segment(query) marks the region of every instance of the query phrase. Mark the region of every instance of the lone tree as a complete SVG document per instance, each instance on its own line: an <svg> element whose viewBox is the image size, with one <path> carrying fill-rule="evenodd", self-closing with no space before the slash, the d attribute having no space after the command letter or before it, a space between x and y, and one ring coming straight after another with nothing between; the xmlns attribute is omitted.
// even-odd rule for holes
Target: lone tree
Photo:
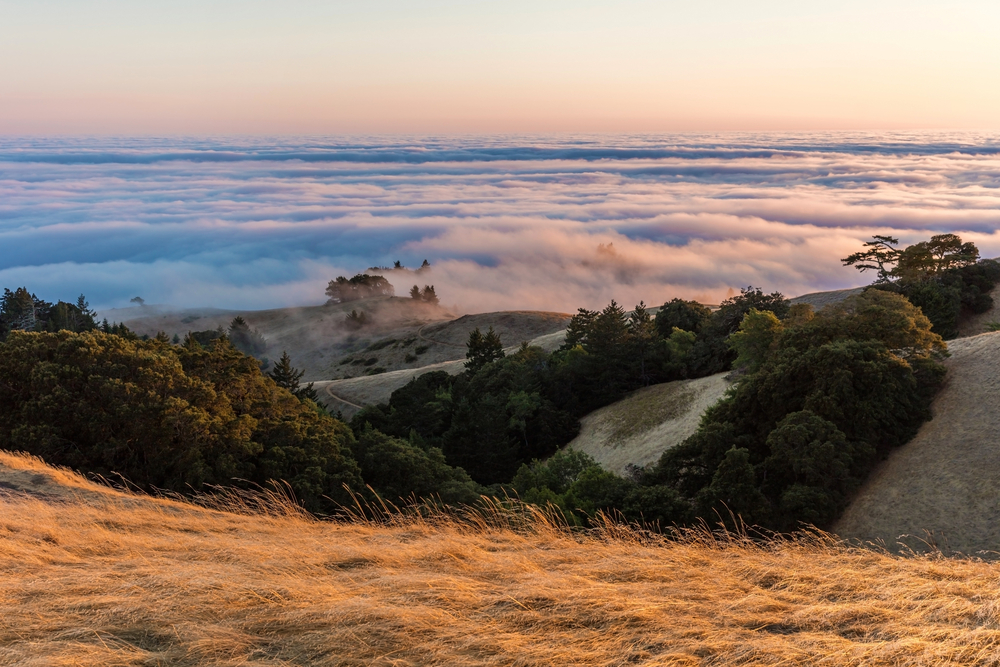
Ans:
<svg viewBox="0 0 1000 667"><path fill-rule="evenodd" d="M871 241L863 243L865 250L855 253L841 260L845 266L855 266L859 271L864 272L870 270L876 271L877 275L876 282L884 283L891 279L894 266L898 263L901 252L897 247L899 240L890 236L874 235Z"/></svg>
<svg viewBox="0 0 1000 667"><path fill-rule="evenodd" d="M358 274L349 279L343 276L339 276L334 280L330 281L325 292L329 298L328 303L341 303L375 297L384 296L395 296L394 287L381 275Z"/></svg>
<svg viewBox="0 0 1000 667"><path fill-rule="evenodd" d="M318 395L314 388L314 384L311 382L304 386L299 383L305 371L296 369L292 366L287 351L283 351L281 358L275 365L272 371L268 372L268 376L279 386L286 389L301 400L306 399L318 402Z"/></svg>
<svg viewBox="0 0 1000 667"><path fill-rule="evenodd" d="M468 372L474 374L486 365L492 362L505 357L502 343L500 337L491 326L484 336L477 326L470 334L467 345L468 349L466 356L468 360L464 365Z"/></svg>
<svg viewBox="0 0 1000 667"><path fill-rule="evenodd" d="M135 303L139 306L141 307L144 305L145 301L142 297L138 296L137 296L130 299L130 303Z"/></svg>

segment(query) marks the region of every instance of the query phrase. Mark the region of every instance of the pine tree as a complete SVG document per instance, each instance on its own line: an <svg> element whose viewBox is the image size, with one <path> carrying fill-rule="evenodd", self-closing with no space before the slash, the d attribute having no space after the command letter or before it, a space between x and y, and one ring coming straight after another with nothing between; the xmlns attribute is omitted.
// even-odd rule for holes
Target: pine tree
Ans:
<svg viewBox="0 0 1000 667"><path fill-rule="evenodd" d="M252 356L259 357L266 351L267 343L266 339L256 329L251 329L248 323L240 316L236 316L232 321L228 330L228 336L232 345L245 354Z"/></svg>
<svg viewBox="0 0 1000 667"><path fill-rule="evenodd" d="M466 356L468 360L465 364L467 371L473 374L489 363L505 357L502 343L500 337L491 326L484 336L478 327L470 333L467 345L468 350Z"/></svg>
<svg viewBox="0 0 1000 667"><path fill-rule="evenodd" d="M296 369L292 366L287 351L283 351L282 356L271 371L267 373L277 385L286 389L301 400L306 399L318 402L318 395L311 382L303 387L299 384L304 372Z"/></svg>
<svg viewBox="0 0 1000 667"><path fill-rule="evenodd" d="M629 318L628 325L631 351L634 362L638 364L638 374L644 385L648 385L650 381L649 369L647 367L657 336L657 330L654 322L647 310L643 301L640 301Z"/></svg>
<svg viewBox="0 0 1000 667"><path fill-rule="evenodd" d="M12 292L5 288L0 307L0 314L7 328L11 330L21 330L30 331L35 330L39 320L40 310L49 305L39 300L24 287L21 287Z"/></svg>
<svg viewBox="0 0 1000 667"><path fill-rule="evenodd" d="M436 294L435 289L433 285L425 286L422 293L422 297L423 301L432 304L439 304L439 299Z"/></svg>
<svg viewBox="0 0 1000 667"><path fill-rule="evenodd" d="M411 299L417 300L421 300L422 298L421 292L420 288L416 285L414 285L409 292Z"/></svg>

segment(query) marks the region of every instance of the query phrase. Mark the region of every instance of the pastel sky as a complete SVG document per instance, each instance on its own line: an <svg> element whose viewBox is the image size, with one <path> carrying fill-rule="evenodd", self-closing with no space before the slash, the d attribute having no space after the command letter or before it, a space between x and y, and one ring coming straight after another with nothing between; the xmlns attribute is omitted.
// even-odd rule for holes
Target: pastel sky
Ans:
<svg viewBox="0 0 1000 667"><path fill-rule="evenodd" d="M591 0L170 0L0 0L0 134L103 134L517 132L634 132L752 130L914 129L919 128L996 129L1000 123L1000 4L994 0L839 0L830 3L795 0L623 0L595 2Z"/></svg>

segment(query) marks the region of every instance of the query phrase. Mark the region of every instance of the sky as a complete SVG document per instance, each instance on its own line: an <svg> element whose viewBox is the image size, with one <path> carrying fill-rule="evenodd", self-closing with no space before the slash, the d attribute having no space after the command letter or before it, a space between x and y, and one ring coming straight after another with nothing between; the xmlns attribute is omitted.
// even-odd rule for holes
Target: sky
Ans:
<svg viewBox="0 0 1000 667"><path fill-rule="evenodd" d="M411 268L427 259L433 268L420 276L389 274L399 296L414 283L434 285L444 304L465 312L528 309L574 312L578 307L601 308L613 298L626 305L658 305L676 296L714 304L749 285L793 296L813 291L861 286L873 280L840 262L874 234L896 235L904 245L950 231L978 244L984 257L1000 257L1000 133L825 133L758 133L590 135L366 137L0 138L0 287L26 286L43 299L73 301L83 292L98 309L128 306L130 297L142 296L148 303L247 309L323 303L327 281L398 261Z"/></svg>
<svg viewBox="0 0 1000 667"><path fill-rule="evenodd" d="M323 302L326 281L398 260L410 267L429 259L429 275L445 303L467 312L516 308L560 310L601 307L613 298L629 306L680 297L715 303L748 284L789 294L862 285L869 280L839 262L873 234L893 234L907 244L949 231L978 243L986 257L1000 257L1000 56L1000 4L994 0L685 1L655 0L352 0L0 0L0 287L28 286L42 298L72 300L82 291L101 309L124 306L132 296L171 305L260 308Z"/></svg>
<svg viewBox="0 0 1000 667"><path fill-rule="evenodd" d="M521 133L1000 129L1000 62L995 41L1000 29L1000 4L993 0L840 0L831 3L794 0L624 0L597 2L590 0L282 0L0 0L0 135L158 135L251 134Z"/></svg>

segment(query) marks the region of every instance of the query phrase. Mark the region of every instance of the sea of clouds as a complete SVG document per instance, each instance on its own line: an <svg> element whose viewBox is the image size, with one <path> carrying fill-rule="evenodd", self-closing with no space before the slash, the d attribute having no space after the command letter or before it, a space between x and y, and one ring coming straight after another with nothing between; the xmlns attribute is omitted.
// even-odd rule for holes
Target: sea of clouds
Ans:
<svg viewBox="0 0 1000 667"><path fill-rule="evenodd" d="M600 307L613 298L630 306L641 300L654 305L677 296L715 303L749 284L789 295L861 285L871 280L839 262L873 234L893 234L908 243L951 231L977 243L986 257L1000 256L1000 134L850 134L846 133L565 137L218 139L0 138L0 287L27 286L45 300L72 300L82 292L99 308L123 306L137 294L150 303L235 308L261 308L322 303L327 281L397 260L413 268L426 258L434 268L419 281L434 284L444 303L468 312L508 309L573 310Z"/></svg>

